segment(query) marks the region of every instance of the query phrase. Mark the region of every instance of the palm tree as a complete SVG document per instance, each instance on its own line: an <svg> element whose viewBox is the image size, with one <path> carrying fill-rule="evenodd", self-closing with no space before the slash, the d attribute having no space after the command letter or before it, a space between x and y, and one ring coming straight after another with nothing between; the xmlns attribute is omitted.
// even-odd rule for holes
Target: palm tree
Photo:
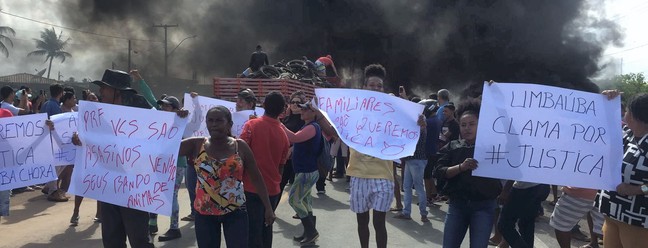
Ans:
<svg viewBox="0 0 648 248"><path fill-rule="evenodd" d="M62 40L62 32L57 35L53 27L50 29L46 29L43 31L41 31L41 39L34 39L36 46L38 50L30 52L27 56L46 56L45 63L49 59L48 75L48 79L50 78L50 74L51 70L52 62L54 58L60 59L62 64L66 58L73 56L64 50L68 43L70 39Z"/></svg>
<svg viewBox="0 0 648 248"><path fill-rule="evenodd" d="M0 53L4 54L7 58L9 56L9 52L7 46L6 48L5 42L11 46L13 47L13 43L11 39L3 34L10 34L11 36L15 36L15 32L12 28L4 26L0 26Z"/></svg>

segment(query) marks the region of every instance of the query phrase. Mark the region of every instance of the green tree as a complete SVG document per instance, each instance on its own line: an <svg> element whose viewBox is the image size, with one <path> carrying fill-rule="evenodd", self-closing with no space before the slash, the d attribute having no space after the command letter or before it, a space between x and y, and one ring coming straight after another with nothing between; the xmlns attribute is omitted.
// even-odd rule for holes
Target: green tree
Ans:
<svg viewBox="0 0 648 248"><path fill-rule="evenodd" d="M49 79L51 70L52 62L54 58L60 59L62 64L68 57L72 57L72 55L64 50L68 44L70 38L63 40L62 37L62 32L57 35L53 27L50 29L46 29L43 31L41 31L41 39L34 39L36 46L38 50L30 52L27 56L45 56L45 62L49 61L48 74L47 78Z"/></svg>
<svg viewBox="0 0 648 248"><path fill-rule="evenodd" d="M0 53L4 54L7 58L9 55L9 51L5 43L11 45L9 46L13 47L13 43L9 36L5 35L6 34L13 36L15 36L15 32L12 28L4 26L0 26Z"/></svg>
<svg viewBox="0 0 648 248"><path fill-rule="evenodd" d="M622 102L625 103L637 94L640 93L648 93L648 83L643 73L630 73L628 74L623 74L616 77L614 81L614 87L622 92L623 92L622 98Z"/></svg>

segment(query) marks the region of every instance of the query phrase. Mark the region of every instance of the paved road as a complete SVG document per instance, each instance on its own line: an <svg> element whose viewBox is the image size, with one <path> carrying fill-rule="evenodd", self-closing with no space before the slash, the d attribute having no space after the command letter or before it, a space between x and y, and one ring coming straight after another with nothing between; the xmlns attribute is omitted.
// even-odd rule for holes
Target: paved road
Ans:
<svg viewBox="0 0 648 248"><path fill-rule="evenodd" d="M0 247L21 247L26 248L59 247L72 248L101 247L101 233L99 224L93 223L95 200L85 199L81 208L80 225L70 228L69 221L73 207L73 201L62 203L48 202L39 191L18 194L12 198L10 216L0 220ZM345 181L336 179L327 186L327 195L316 195L314 201L315 213L318 217L318 229L321 235L315 247L358 247L355 216L348 208L348 194L345 190L347 185ZM431 222L423 223L417 218L411 221L392 218L395 214L389 213L387 219L387 227L389 235L388 247L441 247L443 220L448 206L444 204L438 207L432 208L429 215ZM301 231L299 220L292 219L293 212L284 197L277 210L277 219L274 230L274 247L298 247L297 243L293 242L291 237ZM196 247L193 223L180 221L183 238L167 242L155 242L156 247ZM546 217L540 217L536 227L536 248L558 247ZM180 217L189 214L187 189L182 188L179 196L181 204ZM169 218L161 215L158 221L160 233L164 233L169 227ZM545 201L546 216L553 210ZM577 247L586 243L573 240L573 247ZM371 246L375 248L374 236L371 236ZM468 247L467 238L462 247Z"/></svg>

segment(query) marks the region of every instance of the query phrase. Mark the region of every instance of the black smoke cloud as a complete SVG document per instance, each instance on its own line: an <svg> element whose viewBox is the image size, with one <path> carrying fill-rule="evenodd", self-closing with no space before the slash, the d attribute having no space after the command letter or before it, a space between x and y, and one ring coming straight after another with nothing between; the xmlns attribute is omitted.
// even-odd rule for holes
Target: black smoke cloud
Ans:
<svg viewBox="0 0 648 248"><path fill-rule="evenodd" d="M482 81L491 79L504 82L534 82L592 91L598 89L589 79L601 70L600 61L605 47L611 45L620 46L623 36L616 24L601 17L603 2L595 0L419 0L355 0L351 1L331 0L308 1L296 0L263 1L259 0L217 1L134 0L88 1L80 0L66 8L66 21L95 30L112 30L130 36L161 40L164 30L150 26L161 23L178 24L179 28L169 28L171 50L183 37L196 34L198 38L183 44L172 57L170 73L184 78L191 70L207 76L231 77L245 68L251 52L258 43L270 54L271 63L281 60L307 56L312 59L330 53L339 68L360 69L371 63L382 63L388 70L389 82L432 89L461 85L479 85ZM138 62L152 73L162 73L163 57L161 43L140 44L151 52ZM126 55L114 55L123 59Z"/></svg>

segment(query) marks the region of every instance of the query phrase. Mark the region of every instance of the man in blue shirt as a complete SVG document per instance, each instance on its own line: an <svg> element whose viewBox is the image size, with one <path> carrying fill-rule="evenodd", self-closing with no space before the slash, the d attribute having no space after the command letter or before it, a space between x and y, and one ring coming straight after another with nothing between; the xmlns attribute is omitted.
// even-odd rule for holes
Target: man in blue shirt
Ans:
<svg viewBox="0 0 648 248"><path fill-rule="evenodd" d="M64 89L63 85L59 84L54 84L50 86L50 94L52 97L41 106L40 113L47 113L48 118L54 115L62 113L61 107L59 102L64 93ZM43 192L47 192L48 196L46 200L56 202L64 202L68 201L68 197L65 196L65 192L59 189L58 184L58 180L54 180L47 183ZM58 165L57 167L57 175L60 171Z"/></svg>
<svg viewBox="0 0 648 248"><path fill-rule="evenodd" d="M442 89L437 92L438 101L438 105L439 107L436 113L437 119L440 121L437 123L444 123L445 119L443 113L444 108L449 102L449 91L446 89Z"/></svg>

